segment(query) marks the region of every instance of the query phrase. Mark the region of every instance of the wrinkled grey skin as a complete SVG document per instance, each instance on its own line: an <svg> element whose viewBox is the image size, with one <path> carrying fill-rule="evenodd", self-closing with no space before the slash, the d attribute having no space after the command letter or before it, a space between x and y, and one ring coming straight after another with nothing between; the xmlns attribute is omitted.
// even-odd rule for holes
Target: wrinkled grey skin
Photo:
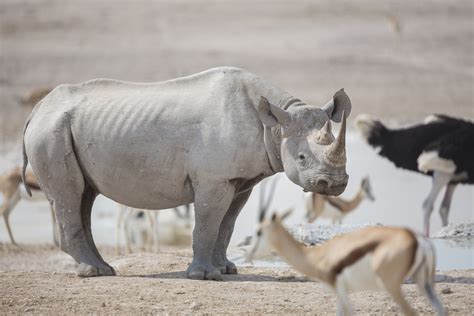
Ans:
<svg viewBox="0 0 474 316"><path fill-rule="evenodd" d="M346 117L350 111L350 101L342 90L323 109L307 105L258 77L242 69L225 67L212 69L190 76L158 83L142 84L103 79L98 79L75 85L60 85L36 106L25 126L24 135L24 168L30 162L43 190L54 207L60 231L60 247L80 264L79 276L114 275L114 270L104 261L95 247L90 228L90 212L97 194L102 194L122 204L141 209L164 209L194 202L196 211L193 238L194 258L187 271L188 278L221 280L221 273L236 273L236 266L226 258L226 251L237 216L249 197L252 189L259 181L278 172L285 171L290 179L307 190L330 194L340 194L346 186L345 156L331 154L330 147L334 145L334 137L326 124L324 133L319 131L328 120L340 121L345 109Z"/></svg>

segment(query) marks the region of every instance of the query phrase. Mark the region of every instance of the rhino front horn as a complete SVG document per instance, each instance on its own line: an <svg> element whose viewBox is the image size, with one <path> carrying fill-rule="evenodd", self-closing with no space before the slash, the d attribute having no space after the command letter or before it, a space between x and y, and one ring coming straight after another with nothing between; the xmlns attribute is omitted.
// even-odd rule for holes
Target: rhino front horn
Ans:
<svg viewBox="0 0 474 316"><path fill-rule="evenodd" d="M342 124L338 135L336 140L328 149L328 158L333 164L338 165L344 165L346 162L345 141L346 125L346 118L345 111L343 111L342 116Z"/></svg>

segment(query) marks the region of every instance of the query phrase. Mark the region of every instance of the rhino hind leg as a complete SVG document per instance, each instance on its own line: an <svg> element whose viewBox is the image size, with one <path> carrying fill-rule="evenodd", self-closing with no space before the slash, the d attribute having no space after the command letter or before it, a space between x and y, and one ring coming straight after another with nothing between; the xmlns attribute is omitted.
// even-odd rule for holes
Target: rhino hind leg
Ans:
<svg viewBox="0 0 474 316"><path fill-rule="evenodd" d="M219 232L216 243L214 247L213 258L213 264L224 274L237 274L237 269L234 263L231 262L227 257L226 253L233 231L237 217L250 196L252 190L248 190L248 191L235 195L233 200L220 225Z"/></svg>
<svg viewBox="0 0 474 316"><path fill-rule="evenodd" d="M81 207L81 214L83 226L89 246L95 254L97 258L101 263L101 268L99 268L99 275L114 275L116 274L113 268L104 261L96 247L95 243L93 239L91 227L91 217L92 207L95 200L98 194L92 187L86 184L86 187L84 191L82 196Z"/></svg>
<svg viewBox="0 0 474 316"><path fill-rule="evenodd" d="M83 277L115 274L112 268L103 261L94 245L90 228L90 212L96 193L88 187L74 152L71 134L67 121L60 121L60 125L50 125L54 130L44 130L40 133L28 132L27 153L34 172L42 188L52 205L56 216L59 239L59 245L62 250L72 256L79 265L78 275ZM53 141L50 136L54 135Z"/></svg>
<svg viewBox="0 0 474 316"><path fill-rule="evenodd" d="M220 224L222 221L233 200L235 190L234 186L227 181L218 183L211 184L207 181L202 180L198 181L199 185L195 188L195 226L193 232L193 259L187 270L187 274L188 278L201 280L205 279L212 280L222 280L222 276L221 272L213 263L213 254L216 241L218 237Z"/></svg>

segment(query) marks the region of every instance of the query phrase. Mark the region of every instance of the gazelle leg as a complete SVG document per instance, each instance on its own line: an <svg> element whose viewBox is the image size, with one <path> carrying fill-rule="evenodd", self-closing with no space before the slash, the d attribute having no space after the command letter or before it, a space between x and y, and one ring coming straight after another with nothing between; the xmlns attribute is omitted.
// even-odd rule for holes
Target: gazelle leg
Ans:
<svg viewBox="0 0 474 316"><path fill-rule="evenodd" d="M431 191L423 203L423 209L424 215L423 219L424 223L424 233L427 238L429 235L430 229L430 216L437 196L443 187L447 185L451 181L453 174L440 171L434 171Z"/></svg>
<svg viewBox="0 0 474 316"><path fill-rule="evenodd" d="M442 225L447 227L448 223L448 218L453 194L456 187L456 184L451 183L447 185L446 190L439 212L442 220Z"/></svg>
<svg viewBox="0 0 474 316"><path fill-rule="evenodd" d="M125 211L123 226L124 233L125 239L126 250L128 254L132 253L130 236L129 232L129 228L128 223L130 215L131 217L132 211L132 210L127 207L125 207Z"/></svg>
<svg viewBox="0 0 474 316"><path fill-rule="evenodd" d="M421 291L423 292L430 302L431 304L434 308L439 316L447 315L445 309L438 296L433 286L433 284L429 283L427 283L423 286L419 286Z"/></svg>
<svg viewBox="0 0 474 316"><path fill-rule="evenodd" d="M116 244L115 251L116 255L120 255L121 253L121 232L122 234L124 216L125 208L123 205L119 204L119 212L116 223Z"/></svg>
<svg viewBox="0 0 474 316"><path fill-rule="evenodd" d="M399 286L387 287L386 288L387 291L395 302L396 302L402 311L405 315L416 315L416 313L410 305L406 300L401 290L400 285Z"/></svg>
<svg viewBox="0 0 474 316"><path fill-rule="evenodd" d="M153 229L153 235L154 252L157 253L159 252L160 248L159 234L158 225L158 213L156 210L153 215L154 221L153 219L154 224Z"/></svg>
<svg viewBox="0 0 474 316"><path fill-rule="evenodd" d="M10 240L13 245L17 245L12 233L9 221L9 215L20 199L20 195L17 191L16 193L9 197L4 195L3 197L4 201L0 209L0 214L3 214L4 221L6 226L7 230Z"/></svg>
<svg viewBox="0 0 474 316"><path fill-rule="evenodd" d="M350 299L346 288L342 279L339 278L336 282L337 307L336 313L338 316L341 315L352 315L352 309Z"/></svg>
<svg viewBox="0 0 474 316"><path fill-rule="evenodd" d="M145 211L145 215L147 219L148 229L146 234L145 235L146 238L145 243L145 248L146 252L151 252L152 250L153 243L154 239L153 237L154 227L154 222L151 214L150 212L152 211Z"/></svg>

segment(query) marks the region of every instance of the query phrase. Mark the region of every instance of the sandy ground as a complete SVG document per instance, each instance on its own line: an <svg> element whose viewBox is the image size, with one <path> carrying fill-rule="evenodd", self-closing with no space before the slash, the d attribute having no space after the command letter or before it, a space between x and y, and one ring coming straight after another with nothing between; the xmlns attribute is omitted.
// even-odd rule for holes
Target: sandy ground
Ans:
<svg viewBox="0 0 474 316"><path fill-rule="evenodd" d="M82 279L75 276L73 261L51 245L23 245L18 249L6 244L0 244L0 313L12 314L35 313L49 314L94 313L131 314L168 313L256 313L273 314L277 313L292 314L298 313L335 314L335 296L329 292L318 282L309 281L287 268L241 268L239 275L225 276L223 282L189 280L185 278L185 270L191 259L191 251L168 248L158 254L142 253L115 257L111 248L102 248L101 252L117 271L119 276ZM437 279L442 281L436 285L438 292L449 292L440 296L450 315L470 315L474 309L474 270L437 273ZM398 310L389 297L382 293L366 292L350 295L357 315L389 315L398 314ZM433 314L433 310L412 284L405 284L403 288L409 300L421 314Z"/></svg>
<svg viewBox="0 0 474 316"><path fill-rule="evenodd" d="M0 152L6 152L11 148L7 143L18 142L22 126L30 110L20 106L18 100L34 89L102 77L134 81L158 81L185 75L221 65L239 66L260 74L294 95L316 105L325 103L336 90L343 86L353 100L354 114L366 112L401 122L414 122L436 111L474 119L473 94L474 47L473 2L468 0L449 2L443 0L425 1L300 1L297 5L288 1L222 1L200 0L190 2L169 0L159 1L123 1L91 0L68 2L57 0L2 0L0 4ZM295 313L334 314L335 296L327 293L319 283L306 281L290 270L271 268L242 268L240 276L227 276L224 282L202 282L186 280L184 271L191 259L190 250L169 249L158 255L142 254L115 258L110 248L101 249L108 261L117 268L120 277L80 279L74 275L72 262L50 245L22 245L22 250L0 243L0 314L42 313L47 314L94 313L135 314L168 312L173 313ZM441 295L451 314L466 315L473 312L473 270L444 273L438 288L449 287L453 293ZM382 294L365 293L352 296L358 314L392 314L394 303ZM404 289L419 311L427 315L433 313L412 285L405 285Z"/></svg>

